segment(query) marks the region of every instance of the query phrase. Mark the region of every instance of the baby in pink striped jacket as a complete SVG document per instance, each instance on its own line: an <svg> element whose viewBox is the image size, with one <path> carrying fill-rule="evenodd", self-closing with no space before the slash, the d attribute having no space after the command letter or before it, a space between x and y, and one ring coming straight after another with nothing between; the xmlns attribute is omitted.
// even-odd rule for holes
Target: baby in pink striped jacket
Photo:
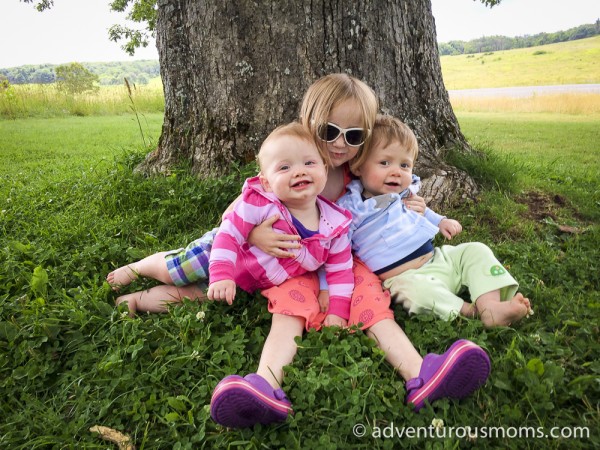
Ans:
<svg viewBox="0 0 600 450"><path fill-rule="evenodd" d="M246 180L241 197L235 204L233 211L226 215L215 238L210 255L210 283L207 295L209 299L227 301L230 305L235 297L236 285L249 292L259 289L268 300L268 308L272 315L271 329L264 345L257 371L246 376L228 375L215 388L211 401L211 415L216 422L229 427L245 427L260 423L266 424L285 420L292 410L291 403L280 386L283 376L283 367L291 363L297 351L296 337L301 336L305 329L327 325L344 326L358 324L351 303L351 297L354 286L353 263L348 235L351 216L346 210L319 196L326 184L328 158L314 142L311 132L297 122L277 128L266 138L258 154L259 176ZM301 249L291 249L295 256L291 258L279 258L267 254L247 242L248 235L253 228L274 215L280 216L272 228L277 232L300 235ZM324 269L329 291L329 306L327 312L321 312L318 297L320 288L318 277L314 272ZM292 290L278 286L291 277L299 281Z"/></svg>
<svg viewBox="0 0 600 450"><path fill-rule="evenodd" d="M258 155L260 170L259 176L248 179L244 185L241 198L235 204L233 210L225 216L213 243L210 259L210 283L207 295L209 299L224 300L231 304L235 295L236 285L249 292L259 289L267 289L279 285L288 279L323 268L329 289L329 309L324 324L345 326L349 317L351 296L353 288L352 259L348 230L352 216L345 210L318 195L324 188L327 176L326 161L314 142L310 132L297 122L277 128L264 141ZM273 225L273 229L285 234L300 234L302 247L293 251L295 258L276 258L247 243L248 235L253 228L276 214L281 218Z"/></svg>

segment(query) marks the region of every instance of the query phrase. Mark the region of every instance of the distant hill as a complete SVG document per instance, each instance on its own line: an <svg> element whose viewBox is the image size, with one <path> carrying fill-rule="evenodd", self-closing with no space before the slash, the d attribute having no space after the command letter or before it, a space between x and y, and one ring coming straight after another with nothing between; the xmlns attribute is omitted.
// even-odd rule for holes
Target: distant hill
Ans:
<svg viewBox="0 0 600 450"><path fill-rule="evenodd" d="M456 40L445 43L438 43L438 49L441 56L452 55L471 54L532 47L587 38L600 34L600 19L597 19L595 24L587 24L578 26L565 31L560 31L553 33L541 33L533 35L518 36L513 38L504 36L489 36L467 41Z"/></svg>
<svg viewBox="0 0 600 450"><path fill-rule="evenodd" d="M600 35L594 37L534 47L465 55L445 56L440 57L444 83L447 89L465 89L522 86L562 85L567 84L600 84Z"/></svg>
<svg viewBox="0 0 600 450"><path fill-rule="evenodd" d="M112 62L82 63L81 64L99 77L101 85L115 85L122 84L126 77L131 83L140 84L147 84L149 80L160 75L160 69L158 60L138 60L140 61ZM59 65L45 64L40 65L27 65L4 69L0 69L0 76L5 76L11 84L40 84L53 83L55 80L55 75L54 68Z"/></svg>

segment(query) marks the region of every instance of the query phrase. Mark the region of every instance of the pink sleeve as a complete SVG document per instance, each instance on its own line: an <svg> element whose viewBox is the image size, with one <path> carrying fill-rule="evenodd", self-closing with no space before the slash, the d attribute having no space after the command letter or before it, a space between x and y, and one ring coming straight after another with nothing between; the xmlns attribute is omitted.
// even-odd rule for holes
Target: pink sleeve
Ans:
<svg viewBox="0 0 600 450"><path fill-rule="evenodd" d="M347 320L350 315L351 298L354 287L354 278L352 270L353 263L350 242L347 233L343 233L341 236L333 240L328 259L325 264L326 279L329 286L329 300L330 304L328 314L334 314Z"/></svg>
<svg viewBox="0 0 600 450"><path fill-rule="evenodd" d="M233 210L225 216L221 225L215 237L210 256L209 272L210 274L210 283L226 279L233 280L240 248L246 243L249 233L258 223L262 222L262 217L261 213L269 203L266 199L261 199L259 195L248 189L243 192L242 199L236 203Z"/></svg>

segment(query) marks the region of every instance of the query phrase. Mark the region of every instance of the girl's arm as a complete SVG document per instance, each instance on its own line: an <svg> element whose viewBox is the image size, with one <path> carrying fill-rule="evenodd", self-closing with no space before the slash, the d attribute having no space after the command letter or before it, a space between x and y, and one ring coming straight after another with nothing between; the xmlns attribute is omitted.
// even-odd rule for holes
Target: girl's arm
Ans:
<svg viewBox="0 0 600 450"><path fill-rule="evenodd" d="M296 255L285 250L286 249L296 249L301 248L301 244L297 241L301 239L298 235L276 233L271 227L280 217L278 213L262 222L261 224L254 227L250 232L247 240L250 244L255 246L268 255L278 258L294 258Z"/></svg>
<svg viewBox="0 0 600 450"><path fill-rule="evenodd" d="M296 257L293 253L287 252L283 249L297 249L302 246L296 242L301 238L296 235L275 233L272 229L272 225L280 218L279 215L274 215L255 227L250 233L248 240L249 244L255 246L268 255L279 258L292 258ZM222 216L222 221L228 213L234 210L235 206L242 198L242 193L227 207Z"/></svg>

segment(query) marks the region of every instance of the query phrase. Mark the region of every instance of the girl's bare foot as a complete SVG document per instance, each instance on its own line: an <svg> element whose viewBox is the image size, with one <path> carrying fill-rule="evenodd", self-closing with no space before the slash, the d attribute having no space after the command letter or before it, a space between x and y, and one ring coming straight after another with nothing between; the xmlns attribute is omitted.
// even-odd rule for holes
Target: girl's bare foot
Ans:
<svg viewBox="0 0 600 450"><path fill-rule="evenodd" d="M116 291L120 288L128 285L132 282L137 279L139 275L135 268L131 265L126 265L128 266L123 266L109 273L106 278L107 281L112 288L112 289Z"/></svg>
<svg viewBox="0 0 600 450"><path fill-rule="evenodd" d="M518 292L513 298L507 301L501 301L487 302L483 305L476 304L480 319L487 328L498 326L508 326L515 322L532 313L530 301Z"/></svg>

